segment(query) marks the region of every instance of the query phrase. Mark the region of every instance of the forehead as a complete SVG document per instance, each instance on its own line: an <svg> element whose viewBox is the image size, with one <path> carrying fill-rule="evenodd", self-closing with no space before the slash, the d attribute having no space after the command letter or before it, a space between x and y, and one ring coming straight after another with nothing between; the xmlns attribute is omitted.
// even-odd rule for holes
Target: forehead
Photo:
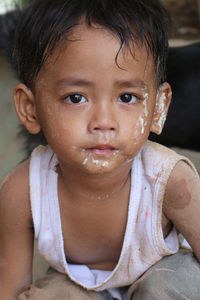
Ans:
<svg viewBox="0 0 200 300"><path fill-rule="evenodd" d="M44 64L39 73L39 78L46 77L48 78L54 74L59 78L65 78L69 73L74 76L81 76L85 78L90 77L95 80L102 79L102 76L110 81L115 77L116 80L122 77L127 80L132 77L138 81L138 84L149 84L155 77L155 73L152 55L148 53L145 46L138 43L130 43L129 47L125 46L121 48L119 39L112 33L106 29L96 25L89 27L83 23L78 25L74 28L63 42L59 44L53 53Z"/></svg>

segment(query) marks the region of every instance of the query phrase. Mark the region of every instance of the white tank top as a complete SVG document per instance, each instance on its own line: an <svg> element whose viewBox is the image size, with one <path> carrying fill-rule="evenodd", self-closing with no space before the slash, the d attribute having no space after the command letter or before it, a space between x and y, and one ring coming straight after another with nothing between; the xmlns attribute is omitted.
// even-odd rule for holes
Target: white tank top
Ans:
<svg viewBox="0 0 200 300"><path fill-rule="evenodd" d="M161 218L162 218L162 205L166 186L170 173L178 161L183 160L196 172L195 168L188 159L161 145L148 141L134 159L131 174L131 188L126 229L121 253L116 267L111 271L91 270L85 265L74 265L67 263L64 247L59 204L57 190L57 183L58 175L55 170L58 163L56 155L49 146L39 146L32 152L30 163L30 195L35 237L38 241L38 248L40 253L53 268L62 273L66 273L71 280L89 290L102 291L100 290L111 289L132 284L150 267L160 260L163 257L177 252L179 248L179 243L177 234L175 228L168 234L167 239L163 237Z"/></svg>

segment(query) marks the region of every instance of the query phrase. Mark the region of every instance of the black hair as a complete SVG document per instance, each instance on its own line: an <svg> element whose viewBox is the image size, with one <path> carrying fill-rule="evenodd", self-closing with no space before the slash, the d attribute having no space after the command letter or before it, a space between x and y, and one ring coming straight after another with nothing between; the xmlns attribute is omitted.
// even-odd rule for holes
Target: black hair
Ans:
<svg viewBox="0 0 200 300"><path fill-rule="evenodd" d="M159 0L41 0L29 0L30 2L22 11L19 22L16 29L13 57L13 62L17 70L20 80L32 89L35 80L41 68L46 60L53 52L60 42L66 39L68 34L80 21L84 17L89 27L95 24L102 26L110 31L119 38L120 44L119 52L123 46L129 47L131 42L145 45L148 53L151 53L155 64L155 70L158 82L161 83L165 78L165 68L168 49L168 33L169 15Z"/></svg>

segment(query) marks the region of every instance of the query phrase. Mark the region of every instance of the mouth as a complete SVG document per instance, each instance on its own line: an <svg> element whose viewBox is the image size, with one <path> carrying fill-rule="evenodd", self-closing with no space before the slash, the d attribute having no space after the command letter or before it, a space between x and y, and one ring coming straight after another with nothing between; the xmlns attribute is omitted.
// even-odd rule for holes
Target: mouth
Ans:
<svg viewBox="0 0 200 300"><path fill-rule="evenodd" d="M117 149L111 145L107 144L99 144L101 145L96 145L91 147L87 149L90 153L102 156L110 154L112 154L117 151Z"/></svg>

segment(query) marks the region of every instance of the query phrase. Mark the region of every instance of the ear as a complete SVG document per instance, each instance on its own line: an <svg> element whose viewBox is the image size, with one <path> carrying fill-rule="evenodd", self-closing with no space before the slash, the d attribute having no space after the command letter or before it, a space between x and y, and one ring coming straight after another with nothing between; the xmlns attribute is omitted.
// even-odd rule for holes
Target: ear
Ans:
<svg viewBox="0 0 200 300"><path fill-rule="evenodd" d="M172 94L170 85L166 82L159 87L156 98L155 108L152 122L151 127L151 132L158 134L158 135L161 134L167 115L170 103L171 103L171 100Z"/></svg>
<svg viewBox="0 0 200 300"><path fill-rule="evenodd" d="M15 109L19 119L21 122L25 127L31 134L36 134L40 132L41 128L36 115L35 101L34 96L31 90L25 85L21 83L15 87L14 92L14 97Z"/></svg>

